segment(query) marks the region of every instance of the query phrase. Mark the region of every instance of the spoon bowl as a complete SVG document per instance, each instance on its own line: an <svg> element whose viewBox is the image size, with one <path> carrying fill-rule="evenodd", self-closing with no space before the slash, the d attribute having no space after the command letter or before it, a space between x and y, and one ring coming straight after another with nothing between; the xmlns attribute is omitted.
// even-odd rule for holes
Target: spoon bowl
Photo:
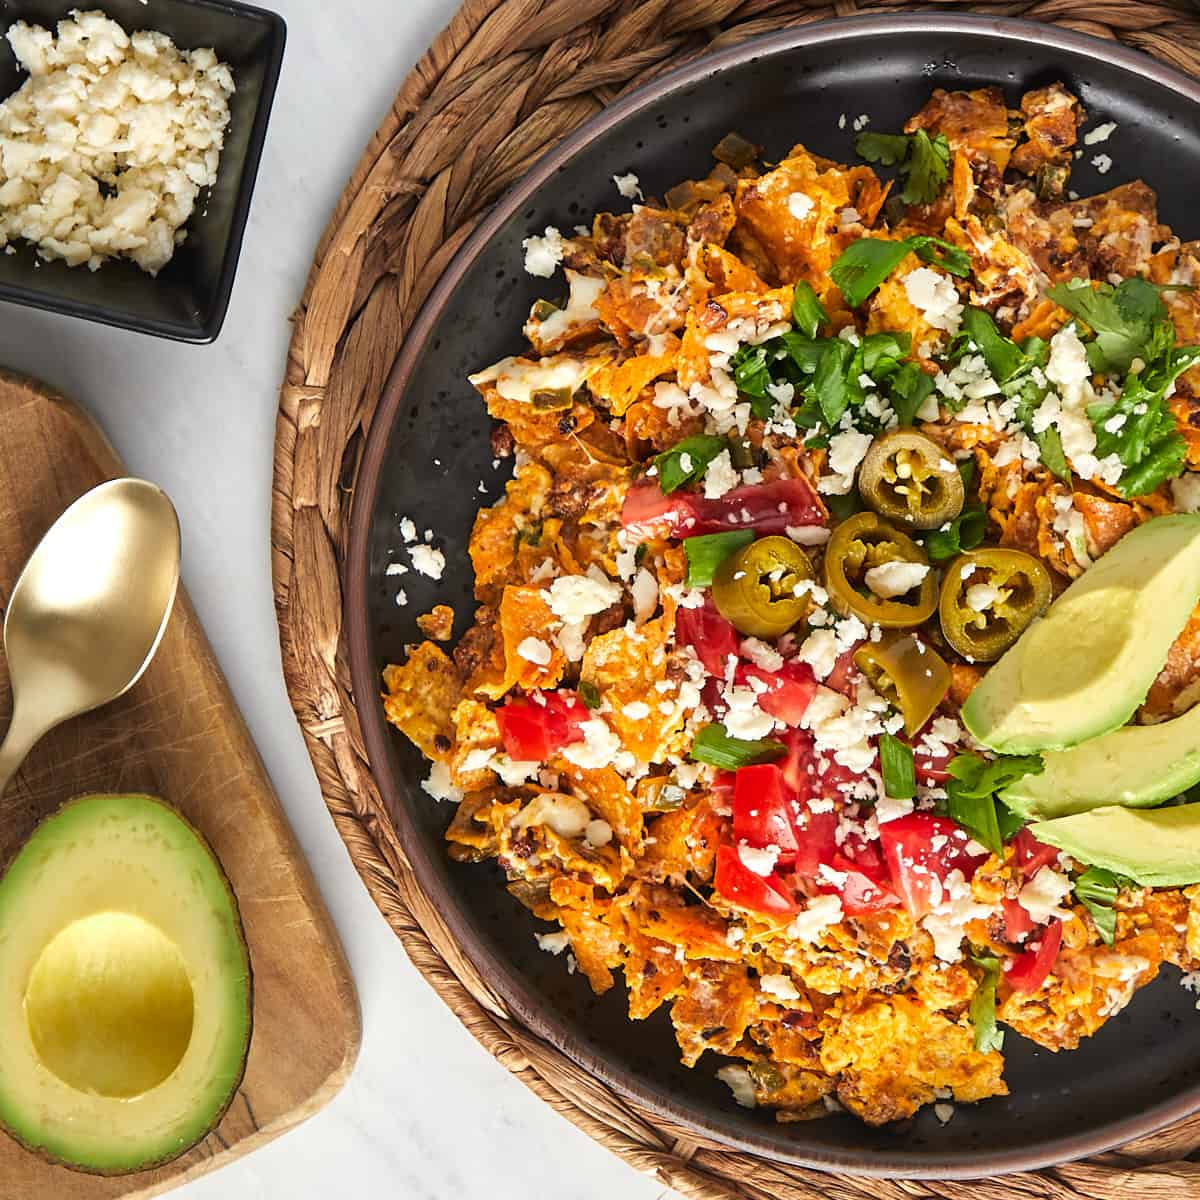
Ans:
<svg viewBox="0 0 1200 1200"><path fill-rule="evenodd" d="M179 578L180 534L177 514L164 492L144 480L125 478L102 483L75 501L49 529L26 564L14 586L4 619L4 643L13 692L13 717L0 752L0 792L31 747L53 726L116 699L134 685L148 666L162 638L173 604Z"/></svg>

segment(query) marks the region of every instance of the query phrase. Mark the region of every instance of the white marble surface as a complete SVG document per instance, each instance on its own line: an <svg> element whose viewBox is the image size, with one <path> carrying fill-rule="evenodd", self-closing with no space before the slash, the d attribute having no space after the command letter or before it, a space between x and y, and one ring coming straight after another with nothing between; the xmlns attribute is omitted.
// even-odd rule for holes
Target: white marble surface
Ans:
<svg viewBox="0 0 1200 1200"><path fill-rule="evenodd" d="M276 396L288 339L288 318L301 292L313 248L348 174L403 76L453 12L457 0L267 0L289 24L289 44L231 307L223 335L213 347L182 346L0 304L0 363L41 377L84 403L100 421L132 470L163 484L179 507L184 533L184 578L340 930L360 991L365 1030L361 1059L348 1087L325 1111L269 1146L175 1193L183 1200L302 1200L335 1196L522 1200L531 1195L590 1200L656 1200L664 1188L630 1169L535 1099L476 1044L413 969L366 893L325 811L283 687L270 583L268 517Z"/></svg>

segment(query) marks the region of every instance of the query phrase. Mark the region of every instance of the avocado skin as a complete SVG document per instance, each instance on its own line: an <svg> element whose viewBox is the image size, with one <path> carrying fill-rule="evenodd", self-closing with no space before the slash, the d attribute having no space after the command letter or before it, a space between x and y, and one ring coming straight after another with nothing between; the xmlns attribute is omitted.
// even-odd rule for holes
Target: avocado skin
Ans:
<svg viewBox="0 0 1200 1200"><path fill-rule="evenodd" d="M1124 727L1064 751L1045 752L1043 773L1026 775L1005 788L999 797L1011 810L1030 820L1048 820L1111 805L1141 808L1154 807L1180 794L1200 780L1200 704L1181 717L1154 725Z"/></svg>
<svg viewBox="0 0 1200 1200"><path fill-rule="evenodd" d="M1103 867L1149 887L1178 887L1200 882L1200 802L1150 810L1138 810L1115 806L1102 807L1051 820L1036 822L1029 827L1034 836L1089 866Z"/></svg>
<svg viewBox="0 0 1200 1200"><path fill-rule="evenodd" d="M964 725L979 742L1000 753L1023 754L1065 749L1116 730L1130 720L1165 661L1171 645L1200 600L1200 514L1175 514L1151 519L1129 533L1068 587L992 668L967 699L961 714Z"/></svg>
<svg viewBox="0 0 1200 1200"><path fill-rule="evenodd" d="M237 898L219 859L208 840L177 808L158 797L144 793L90 793L68 799L40 821L0 875L0 898L24 851L37 837L75 809L98 803L121 801L156 806L185 828L204 853L227 900L236 935L235 943L240 953L239 969L243 972L246 1002L246 1023L238 1054L236 1072L200 1135L159 1154L127 1165L103 1166L58 1154L24 1136L0 1116L0 1130L26 1150L45 1161L77 1173L111 1178L153 1170L169 1164L191 1150L220 1124L235 1098L245 1076L253 1030L254 992L253 970Z"/></svg>

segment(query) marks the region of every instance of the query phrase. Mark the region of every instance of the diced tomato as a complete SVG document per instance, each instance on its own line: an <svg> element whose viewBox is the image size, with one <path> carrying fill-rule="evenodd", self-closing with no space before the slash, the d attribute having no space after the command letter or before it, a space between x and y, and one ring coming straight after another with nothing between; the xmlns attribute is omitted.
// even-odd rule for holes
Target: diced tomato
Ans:
<svg viewBox="0 0 1200 1200"><path fill-rule="evenodd" d="M737 656L740 637L733 625L720 615L715 606L710 601L698 608L680 608L676 615L676 633L678 641L691 647L709 675L719 678L725 676L726 664L730 655Z"/></svg>
<svg viewBox="0 0 1200 1200"><path fill-rule="evenodd" d="M946 783L952 777L947 769L954 752L948 748L943 754L933 755L914 746L914 767L917 781L930 787Z"/></svg>
<svg viewBox="0 0 1200 1200"><path fill-rule="evenodd" d="M714 884L716 892L729 902L755 912L782 915L798 911L798 907L782 880L775 874L763 877L749 870L741 860L736 847L724 845L717 848Z"/></svg>
<svg viewBox="0 0 1200 1200"><path fill-rule="evenodd" d="M1062 921L1056 919L1044 928L1040 943L1034 948L1028 949L1011 961L1009 969L1005 971L1004 977L1014 992L1030 993L1038 990L1052 970L1062 943Z"/></svg>
<svg viewBox="0 0 1200 1200"><path fill-rule="evenodd" d="M726 798L732 798L736 783L736 775L735 771L717 770L710 788L711 792L716 793Z"/></svg>
<svg viewBox="0 0 1200 1200"><path fill-rule="evenodd" d="M1014 862L1026 880L1031 879L1043 866L1052 865L1057 861L1059 853L1058 849L1041 842L1033 835L1026 825L1015 834L1010 843L1014 851Z"/></svg>
<svg viewBox="0 0 1200 1200"><path fill-rule="evenodd" d="M862 643L858 642L846 650L838 657L832 670L823 682L825 686L848 696L852 699L858 679L859 673L852 656Z"/></svg>
<svg viewBox="0 0 1200 1200"><path fill-rule="evenodd" d="M628 489L621 513L622 524L634 537L647 538L668 536L683 537L702 532L697 526L696 503L699 498L695 493L680 491L665 496L656 479L642 479Z"/></svg>
<svg viewBox="0 0 1200 1200"><path fill-rule="evenodd" d="M821 755L817 757L815 764L815 790L827 798L840 802L854 795L856 787L864 782L863 775L838 762L834 757ZM873 765L878 768L878 755Z"/></svg>
<svg viewBox="0 0 1200 1200"><path fill-rule="evenodd" d="M782 771L772 763L745 766L737 770L733 806L733 832L736 840L758 848L774 846L780 850L782 859L789 860L795 856L798 846L794 825L792 800L787 791Z"/></svg>
<svg viewBox="0 0 1200 1200"><path fill-rule="evenodd" d="M1035 925L1027 910L1016 900L1005 897L1001 902L1002 906L1004 929L1004 937L1007 942L1014 944L1021 944L1034 929Z"/></svg>
<svg viewBox="0 0 1200 1200"><path fill-rule="evenodd" d="M787 748L787 753L777 764L783 773L786 784L793 794L803 803L812 793L815 748L813 738L808 732L797 729L790 729L779 738Z"/></svg>
<svg viewBox="0 0 1200 1200"><path fill-rule="evenodd" d="M846 878L836 889L841 897L844 911L852 915L885 910L900 905L900 900L891 887L890 875L878 841L869 841L851 833L844 839L840 850L835 856L831 865L833 869L843 873Z"/></svg>
<svg viewBox="0 0 1200 1200"><path fill-rule="evenodd" d="M753 678L767 687L758 696L758 707L791 728L797 726L803 717L816 691L817 683L811 667L807 663L789 659L777 671L768 671L751 664L743 664L739 669L738 683Z"/></svg>
<svg viewBox="0 0 1200 1200"><path fill-rule="evenodd" d="M966 849L970 836L952 820L927 813L915 812L880 826L880 837L894 889L914 916L923 917L942 900L945 880L957 868L968 881L988 855L972 855Z"/></svg>
<svg viewBox="0 0 1200 1200"><path fill-rule="evenodd" d="M853 862L838 855L832 864L833 869L843 873L846 878L834 889L841 898L843 911L850 915L858 915L885 910L899 906L900 901L887 882L881 882L857 868Z"/></svg>
<svg viewBox="0 0 1200 1200"><path fill-rule="evenodd" d="M838 817L836 810L814 812L809 804L803 804L796 828L798 847L794 863L796 874L807 877L816 877L821 865L832 865L838 851L836 836Z"/></svg>
<svg viewBox="0 0 1200 1200"><path fill-rule="evenodd" d="M825 525L826 511L812 485L803 478L784 478L765 483L738 487L715 499L708 499L696 492L680 491L664 496L656 479L643 479L628 489L621 516L623 526L636 537L681 537L747 528L766 534L783 534L789 526Z"/></svg>
<svg viewBox="0 0 1200 1200"><path fill-rule="evenodd" d="M529 699L510 699L496 711L506 754L514 761L543 762L567 745L582 740L581 724L588 719L588 711L574 691L560 690L533 694Z"/></svg>

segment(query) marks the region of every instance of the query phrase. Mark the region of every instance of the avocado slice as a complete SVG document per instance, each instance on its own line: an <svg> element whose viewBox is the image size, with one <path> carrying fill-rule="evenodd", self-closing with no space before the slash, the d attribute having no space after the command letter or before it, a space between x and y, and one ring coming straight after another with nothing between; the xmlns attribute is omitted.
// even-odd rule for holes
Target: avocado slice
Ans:
<svg viewBox="0 0 1200 1200"><path fill-rule="evenodd" d="M1032 824L1029 829L1038 839L1056 847L1087 865L1106 868L1146 886L1162 887L1179 886L1200 882L1200 803L1191 803L1146 811L1110 806Z"/></svg>
<svg viewBox="0 0 1200 1200"><path fill-rule="evenodd" d="M88 796L69 802L39 825L0 880L0 1121L22 1144L70 1167L100 1174L118 1174L160 1165L189 1149L218 1123L242 1080L251 1031L251 973L239 913L227 880L206 842L176 810L147 795Z"/></svg>
<svg viewBox="0 0 1200 1200"><path fill-rule="evenodd" d="M1024 776L1006 787L999 796L1010 809L1029 820L1048 820L1105 806L1152 807L1175 797L1200 780L1200 704L1179 718L1149 726L1129 725L1066 750L1044 753L1042 774Z"/></svg>
<svg viewBox="0 0 1200 1200"><path fill-rule="evenodd" d="M1200 598L1200 514L1177 514L1153 519L1130 532L1069 587L989 671L962 708L963 723L978 741L998 752L1016 754L1065 749L1123 726L1141 703Z"/></svg>

